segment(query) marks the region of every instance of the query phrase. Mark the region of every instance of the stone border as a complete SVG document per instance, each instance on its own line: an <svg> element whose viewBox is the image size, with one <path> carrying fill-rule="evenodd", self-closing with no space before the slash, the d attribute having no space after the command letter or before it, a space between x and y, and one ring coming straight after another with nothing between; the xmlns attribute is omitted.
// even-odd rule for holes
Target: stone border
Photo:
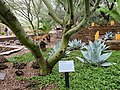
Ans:
<svg viewBox="0 0 120 90"><path fill-rule="evenodd" d="M19 51L25 47L23 46L18 46L20 47L16 46L6 46L0 45L1 47L5 47L14 48L14 50L12 50L0 53L0 55L8 55L15 52Z"/></svg>

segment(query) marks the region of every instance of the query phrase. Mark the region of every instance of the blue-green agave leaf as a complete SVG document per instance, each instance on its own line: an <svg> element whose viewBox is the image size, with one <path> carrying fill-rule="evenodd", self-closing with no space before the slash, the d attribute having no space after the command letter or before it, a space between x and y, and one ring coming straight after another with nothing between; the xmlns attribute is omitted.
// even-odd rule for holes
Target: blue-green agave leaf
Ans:
<svg viewBox="0 0 120 90"><path fill-rule="evenodd" d="M85 62L83 58L79 57L75 57L83 63Z"/></svg>

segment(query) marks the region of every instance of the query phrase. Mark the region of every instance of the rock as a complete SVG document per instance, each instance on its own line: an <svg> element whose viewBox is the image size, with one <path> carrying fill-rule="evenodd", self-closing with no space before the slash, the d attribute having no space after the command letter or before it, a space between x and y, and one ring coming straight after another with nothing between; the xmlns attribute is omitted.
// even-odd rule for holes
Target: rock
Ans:
<svg viewBox="0 0 120 90"><path fill-rule="evenodd" d="M0 63L0 70L4 70L4 69L8 68L8 66L3 64L4 63Z"/></svg>
<svg viewBox="0 0 120 90"><path fill-rule="evenodd" d="M4 79L6 75L5 73L0 73L0 80L4 80Z"/></svg>
<svg viewBox="0 0 120 90"><path fill-rule="evenodd" d="M9 42L10 44L15 42L13 41L15 40L10 40Z"/></svg>
<svg viewBox="0 0 120 90"><path fill-rule="evenodd" d="M6 45L10 45L10 42L6 42Z"/></svg>
<svg viewBox="0 0 120 90"><path fill-rule="evenodd" d="M3 44L3 42L0 42L0 44Z"/></svg>
<svg viewBox="0 0 120 90"><path fill-rule="evenodd" d="M9 61L3 56L0 56L0 63L4 63Z"/></svg>
<svg viewBox="0 0 120 90"><path fill-rule="evenodd" d="M16 70L18 71L15 71L15 73L17 76L21 76L24 75L24 72L20 70Z"/></svg>
<svg viewBox="0 0 120 90"><path fill-rule="evenodd" d="M18 40L16 40L15 43L17 45L21 45L20 41Z"/></svg>
<svg viewBox="0 0 120 90"><path fill-rule="evenodd" d="M28 64L24 63L20 63L16 62L14 63L13 64L13 68L18 69L24 69L24 67Z"/></svg>
<svg viewBox="0 0 120 90"><path fill-rule="evenodd" d="M33 62L31 67L35 69L39 69L40 67L38 62Z"/></svg>
<svg viewBox="0 0 120 90"><path fill-rule="evenodd" d="M35 87L37 84L37 82L35 81L29 81L26 87L27 88L31 87Z"/></svg>
<svg viewBox="0 0 120 90"><path fill-rule="evenodd" d="M4 40L3 45L6 45L7 41L5 41Z"/></svg>

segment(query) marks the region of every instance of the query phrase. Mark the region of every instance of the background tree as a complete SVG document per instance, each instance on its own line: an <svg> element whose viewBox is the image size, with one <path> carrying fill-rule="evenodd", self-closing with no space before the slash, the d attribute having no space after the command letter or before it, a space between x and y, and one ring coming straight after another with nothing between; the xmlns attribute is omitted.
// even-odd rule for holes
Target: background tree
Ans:
<svg viewBox="0 0 120 90"><path fill-rule="evenodd" d="M105 8L109 8L107 9L111 11L114 7L116 5L113 3L117 1L115 0L100 0L102 1L100 5L97 7L98 9L104 6ZM106 15L106 13L102 11L101 10L99 15L97 15L101 18L102 16L105 20L109 21L110 20L110 16L108 15ZM93 6L95 2L95 0L91 0L90 5ZM95 16L96 16L96 15L95 14Z"/></svg>
<svg viewBox="0 0 120 90"><path fill-rule="evenodd" d="M111 3L111 8L107 8L104 6L103 6L99 9L98 10L103 12L107 15L111 16L113 18L117 21L120 22L120 17L119 19L120 15L120 0L109 0L111 1L112 5ZM110 2L106 2L109 3L110 3ZM113 7L114 4L114 9Z"/></svg>
<svg viewBox="0 0 120 90"><path fill-rule="evenodd" d="M74 7L73 0L63 0L63 2L62 4L65 9L65 14L63 20L60 19L56 14L52 7L52 4L47 0L43 0L43 1L47 7L49 11L49 14L53 19L55 21L61 25L63 26L63 32L64 32L62 37L60 45L58 49L53 55L48 58L43 57L43 55L41 49L40 49L38 44L34 43L32 39L27 35L19 22L15 16L11 11L4 1L2 0L0 0L0 18L4 24L6 24L14 33L17 36L21 43L27 47L33 54L40 66L41 67L40 72L41 75L46 75L50 73L51 73L52 69L57 62L65 55L66 48L67 48L70 36L85 27L85 26L89 20L90 19L90 15L95 11L99 4L100 0L96 0L96 2L93 7L90 7L90 0L84 0L84 8L85 8L84 12L80 12L83 13L84 13L81 21L80 22L75 24L74 21L74 12L75 8Z"/></svg>
<svg viewBox="0 0 120 90"><path fill-rule="evenodd" d="M43 13L40 12L43 10L45 11L45 8L43 7L42 0L5 0L11 8L14 13L19 17L21 17L18 19L23 21L21 22L27 22L23 24L29 24L34 33L35 34L36 34L36 30L39 28L40 22L38 21L40 21L43 14Z"/></svg>

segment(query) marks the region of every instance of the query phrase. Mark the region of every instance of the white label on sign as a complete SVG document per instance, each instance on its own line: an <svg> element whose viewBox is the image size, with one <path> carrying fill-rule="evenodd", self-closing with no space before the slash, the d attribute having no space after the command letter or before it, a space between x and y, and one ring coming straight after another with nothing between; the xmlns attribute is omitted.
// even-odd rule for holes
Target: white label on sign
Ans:
<svg viewBox="0 0 120 90"><path fill-rule="evenodd" d="M74 72L74 64L73 60L69 61L59 61L59 72Z"/></svg>

